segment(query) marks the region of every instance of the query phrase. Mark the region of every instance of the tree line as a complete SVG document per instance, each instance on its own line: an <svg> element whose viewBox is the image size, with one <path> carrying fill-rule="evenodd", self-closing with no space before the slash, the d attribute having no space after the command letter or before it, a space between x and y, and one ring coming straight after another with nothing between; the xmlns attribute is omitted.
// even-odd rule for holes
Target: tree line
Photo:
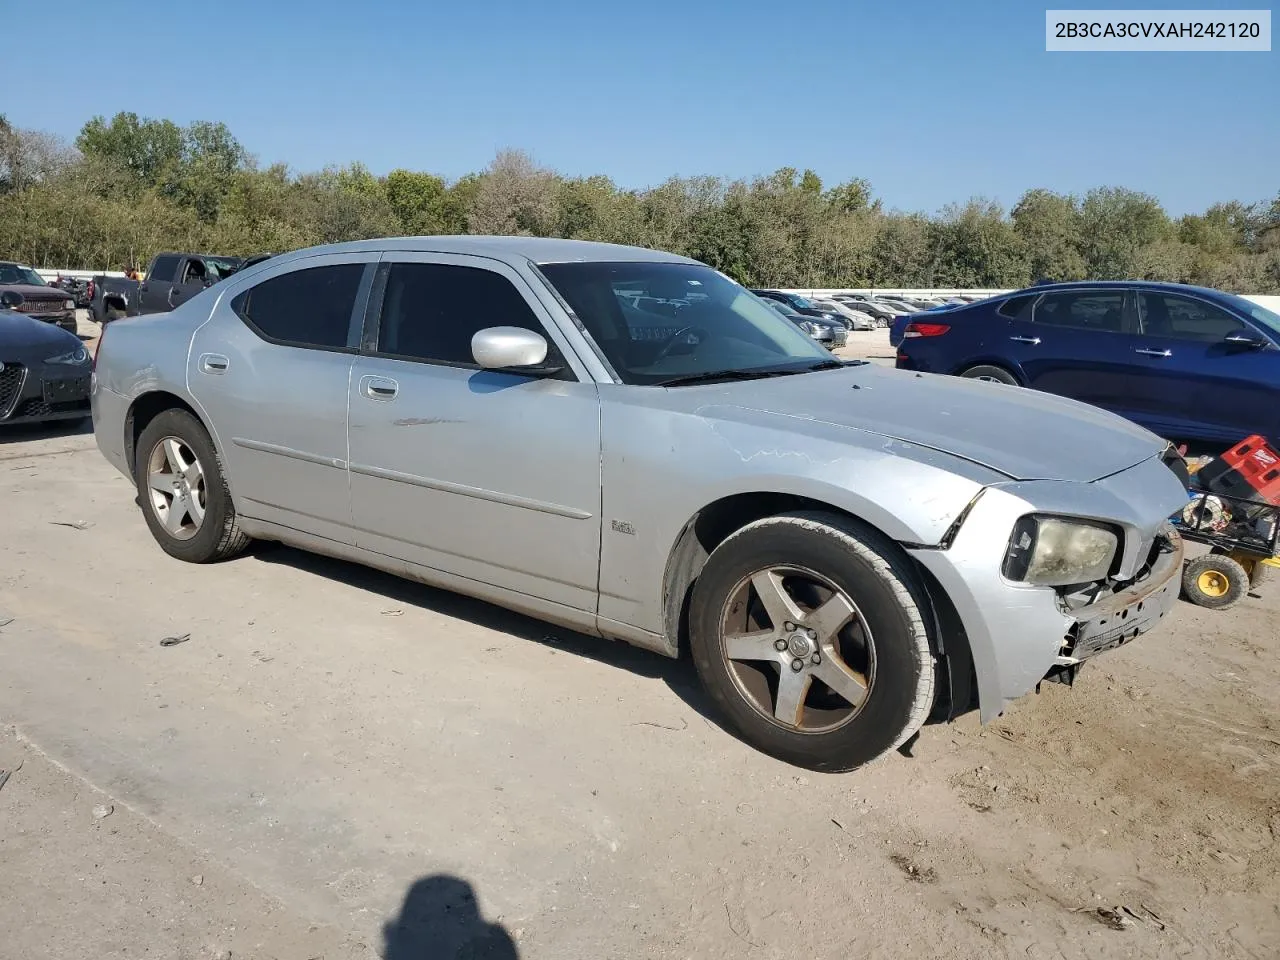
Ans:
<svg viewBox="0 0 1280 960"><path fill-rule="evenodd" d="M222 122L197 122L186 126L125 112L87 121L72 145L41 131L16 129L0 116L0 256L36 265L94 270L144 266L159 249L196 250L241 255L380 236L432 234L522 234L598 240L664 249L701 259L747 285L798 287L1020 287L1038 280L1155 278L1253 293L1280 293L1280 196L1259 202L1226 201L1197 214L1170 217L1155 197L1128 188L1099 187L1079 196L1032 188L1008 211L986 198L951 205L932 215L887 209L864 178L828 186L812 171L787 168L746 181L707 176L672 179L646 189L622 189L606 176L569 177L541 167L521 150L501 150L484 170L450 181L428 172L400 168L378 177L360 163L301 174L282 164L260 167Z"/></svg>

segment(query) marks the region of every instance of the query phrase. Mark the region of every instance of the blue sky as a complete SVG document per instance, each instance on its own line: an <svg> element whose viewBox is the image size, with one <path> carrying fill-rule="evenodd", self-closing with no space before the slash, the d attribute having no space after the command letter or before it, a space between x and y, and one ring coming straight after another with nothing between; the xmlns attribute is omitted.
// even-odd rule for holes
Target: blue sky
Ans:
<svg viewBox="0 0 1280 960"><path fill-rule="evenodd" d="M43 18L42 41L5 45L0 110L15 124L73 136L89 116L126 110L177 121L222 120L263 164L282 161L301 171L359 159L379 174L401 165L453 177L481 168L504 146L518 147L565 174L605 173L625 187L653 185L672 175L752 176L786 166L814 168L829 185L861 175L889 207L927 211L980 194L1010 205L1030 186L1077 192L1102 183L1152 192L1176 215L1225 199L1262 200L1280 191L1280 53L1046 53L1043 5L1021 2L901 2L648 0L633 4L570 0L449 2L228 0L207 4L133 2L109 8L91 0L61 0ZM102 39L114 58L74 48L76 36Z"/></svg>

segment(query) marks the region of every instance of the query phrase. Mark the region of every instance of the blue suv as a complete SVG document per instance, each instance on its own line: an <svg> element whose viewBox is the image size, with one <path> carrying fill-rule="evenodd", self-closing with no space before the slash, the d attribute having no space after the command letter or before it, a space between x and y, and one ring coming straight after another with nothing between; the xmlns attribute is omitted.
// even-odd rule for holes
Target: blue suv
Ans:
<svg viewBox="0 0 1280 960"><path fill-rule="evenodd" d="M1280 315L1240 297L1215 290L1179 284L1119 281L1047 284L943 311L914 314L905 326L897 357L898 368L963 376L1037 389L1093 404L1126 417L1166 438L1229 445L1253 433L1280 441Z"/></svg>

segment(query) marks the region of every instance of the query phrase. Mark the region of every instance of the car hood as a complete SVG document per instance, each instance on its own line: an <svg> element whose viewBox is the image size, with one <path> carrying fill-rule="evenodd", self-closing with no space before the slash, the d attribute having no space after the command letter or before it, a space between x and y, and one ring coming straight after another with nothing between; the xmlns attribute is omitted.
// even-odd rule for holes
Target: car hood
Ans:
<svg viewBox="0 0 1280 960"><path fill-rule="evenodd" d="M73 349L81 345L79 338L53 324L38 320L15 311L0 310L0 361L40 359Z"/></svg>
<svg viewBox="0 0 1280 960"><path fill-rule="evenodd" d="M1041 392L977 380L916 373L866 364L807 374L716 385L671 388L688 392L699 416L733 418L736 411L749 410L830 425L927 447L983 466L1015 480L1061 480L1090 482L1113 474L1160 453L1166 444L1156 435L1124 419L1094 407Z"/></svg>
<svg viewBox="0 0 1280 960"><path fill-rule="evenodd" d="M22 284L0 284L0 289L16 291L26 298L45 300L62 299L69 299L65 291L46 285Z"/></svg>

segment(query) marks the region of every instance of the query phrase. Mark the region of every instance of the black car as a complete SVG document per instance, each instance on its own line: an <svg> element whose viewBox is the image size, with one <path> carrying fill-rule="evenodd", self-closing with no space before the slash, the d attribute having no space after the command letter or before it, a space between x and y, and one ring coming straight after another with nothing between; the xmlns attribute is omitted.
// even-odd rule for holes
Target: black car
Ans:
<svg viewBox="0 0 1280 960"><path fill-rule="evenodd" d="M818 318L830 324L835 324L843 327L847 332L852 326L852 321L845 317L831 310L825 310L803 296L773 289L751 289L752 293L759 297L788 305L795 311L805 316Z"/></svg>
<svg viewBox="0 0 1280 960"><path fill-rule="evenodd" d="M53 324L42 322L13 308L22 304L22 295L11 290L0 293L0 426L18 423L32 423L54 420L82 420L90 415L89 389L92 362L90 355L77 336Z"/></svg>

